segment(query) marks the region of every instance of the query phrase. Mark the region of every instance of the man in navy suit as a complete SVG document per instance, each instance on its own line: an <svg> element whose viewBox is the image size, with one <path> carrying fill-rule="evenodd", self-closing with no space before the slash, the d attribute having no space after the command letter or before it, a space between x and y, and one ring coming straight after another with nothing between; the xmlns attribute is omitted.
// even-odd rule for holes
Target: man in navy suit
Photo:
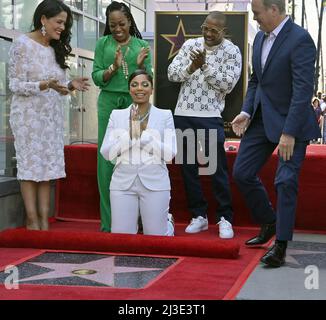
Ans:
<svg viewBox="0 0 326 320"><path fill-rule="evenodd" d="M239 136L243 135L237 158L234 165L233 176L248 205L256 222L261 223L261 229L259 235L247 241L245 245L252 246L267 243L276 233L276 240L274 245L260 260L265 264L272 267L280 267L285 261L287 241L292 240L297 200L299 171L303 162L309 141L320 137L318 125L310 102L313 94L314 70L316 51L314 43L308 32L294 23L285 13L285 0L252 0L252 9L255 19L260 26L261 31L256 35L253 46L253 72L250 79L246 96L241 113L235 117L232 123L233 130ZM274 183L277 194L276 211L272 207L267 193L257 174L276 148L278 148L278 165Z"/></svg>

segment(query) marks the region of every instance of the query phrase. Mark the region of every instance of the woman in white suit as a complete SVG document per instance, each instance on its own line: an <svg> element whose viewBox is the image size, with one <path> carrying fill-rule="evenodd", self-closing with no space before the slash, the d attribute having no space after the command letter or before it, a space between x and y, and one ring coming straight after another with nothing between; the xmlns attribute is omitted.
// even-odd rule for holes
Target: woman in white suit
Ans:
<svg viewBox="0 0 326 320"><path fill-rule="evenodd" d="M145 70L137 70L129 77L129 90L134 104L125 109L114 110L111 114L103 143L100 151L104 158L115 163L115 167L110 185L110 196L112 216L112 233L125 233L136 234L138 230L138 216L141 215L143 227L143 233L149 235L173 235L173 228L169 212L170 192L170 181L166 163L172 160L176 154L176 138L172 112L168 110L159 109L150 104L149 100L153 90L153 79Z"/></svg>

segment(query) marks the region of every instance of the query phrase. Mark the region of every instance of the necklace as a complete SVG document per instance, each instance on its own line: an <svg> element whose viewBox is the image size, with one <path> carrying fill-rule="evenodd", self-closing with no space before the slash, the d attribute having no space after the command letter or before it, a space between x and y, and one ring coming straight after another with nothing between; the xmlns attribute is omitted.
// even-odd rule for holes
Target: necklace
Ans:
<svg viewBox="0 0 326 320"><path fill-rule="evenodd" d="M129 71L127 62L126 61L126 57L129 51L129 47L128 45L131 39L131 37L129 34L129 38L124 42L118 44L122 47L126 47L125 52L126 53L122 54L122 63L121 61L122 69L123 73L125 77L125 79L128 79L129 75Z"/></svg>
<svg viewBox="0 0 326 320"><path fill-rule="evenodd" d="M125 52L122 56L122 63L121 61L122 66L122 70L126 80L129 76L129 72L128 65L126 61L126 55L127 55L129 51L129 47L128 46Z"/></svg>
<svg viewBox="0 0 326 320"><path fill-rule="evenodd" d="M138 121L141 123L145 121L149 116L150 110L147 110L147 111L144 115L140 116L138 116Z"/></svg>
<svg viewBox="0 0 326 320"><path fill-rule="evenodd" d="M141 122L140 123L144 122L149 116L151 107L150 105L148 109L143 115L138 115L137 117L137 121ZM136 112L138 112L138 105L133 105L131 109L131 115Z"/></svg>
<svg viewBox="0 0 326 320"><path fill-rule="evenodd" d="M217 45L215 46L208 47L205 43L204 45L204 49L206 50L206 54L210 55L211 54L213 53L218 46Z"/></svg>

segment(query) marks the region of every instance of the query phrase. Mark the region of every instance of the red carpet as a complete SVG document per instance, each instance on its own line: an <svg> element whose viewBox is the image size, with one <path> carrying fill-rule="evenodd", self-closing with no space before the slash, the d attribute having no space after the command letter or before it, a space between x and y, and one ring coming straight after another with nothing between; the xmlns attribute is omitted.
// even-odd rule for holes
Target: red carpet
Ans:
<svg viewBox="0 0 326 320"><path fill-rule="evenodd" d="M118 235L100 233L98 221L99 217L99 200L96 177L96 145L82 145L65 147L67 179L62 179L57 183L56 202L56 217L64 221L53 223L49 232L29 231L22 229L10 230L0 233L0 272L9 264L18 264L41 252L40 249L66 250L70 251L101 252L162 256L181 256L177 265L148 287L141 289L125 289L71 286L35 285L20 285L19 290L8 290L0 284L0 299L65 299L156 300L192 300L233 299L266 250L246 248L243 242L257 233L257 229L240 227L252 225L248 211L232 179L231 184L235 214L235 226L235 239L223 241L218 239L215 223L215 201L212 194L208 177L201 177L205 195L210 205L208 214L211 225L208 231L193 235L184 234L185 223L190 219L185 200L184 188L178 165L169 165L172 188L171 210L176 222L176 237L171 238L136 235ZM307 158L301 171L296 229L326 231L326 220L324 216L326 199L326 147L314 145L308 147ZM262 171L261 178L265 183L274 203L276 198L273 189L273 177L276 167L276 158L275 154ZM237 152L227 152L230 173Z"/></svg>
<svg viewBox="0 0 326 320"><path fill-rule="evenodd" d="M44 251L43 250L27 248L1 248L0 246L0 271L2 271L9 265L13 264L15 265L24 262L24 261L33 257L39 254Z"/></svg>
<svg viewBox="0 0 326 320"><path fill-rule="evenodd" d="M19 248L33 248L63 250L93 251L98 252L113 252L117 253L121 252L135 254L151 254L175 256L183 256L202 257L232 259L236 259L239 254L239 243L235 240L223 241L217 237L213 240L201 239L199 238L195 240L190 237L185 237L179 236L173 237L157 236L114 234L97 232L63 231L32 231L22 228L6 230L0 233L0 247Z"/></svg>
<svg viewBox="0 0 326 320"><path fill-rule="evenodd" d="M21 284L18 290L8 290L0 284L0 299L38 299L53 300L57 299L64 300L102 300L208 300L232 299L241 286L245 275L257 264L257 256L261 256L265 250L261 249L252 249L244 247L244 241L256 234L257 230L242 228L235 228L236 240L240 245L240 251L237 259L225 259L190 257L180 257L178 264L148 287L141 289L124 289L96 287L65 286ZM0 270L4 270L4 265L20 263L41 252L37 249L15 249L0 248ZM80 233L91 233L92 229L98 230L99 225L94 223L57 222L50 225L54 237L65 231L73 232L81 229ZM208 231L199 234L186 236L183 231L185 226L180 224L175 228L180 238L188 238L194 242L204 240L213 242L217 240L217 226L210 226ZM178 240L175 236L172 240Z"/></svg>
<svg viewBox="0 0 326 320"><path fill-rule="evenodd" d="M96 176L96 159L97 145L75 145L65 147L65 155L67 178L57 182L56 203L56 218L66 220L92 220L97 221L99 217L99 199ZM326 220L325 216L326 206L326 155L326 146L310 145L307 151L307 156L302 169L299 182L299 188L298 207L295 228L300 229L326 231ZM186 205L186 201L180 168L172 163L169 167L172 187L171 210L177 223L186 223L190 218ZM232 178L230 177L235 216L234 225L239 226L254 226L243 198L240 194ZM274 204L276 197L273 184L273 179L277 163L277 158L275 153L263 169L260 176L264 182ZM211 192L211 181L206 175L201 177L204 192L209 205L208 213L210 224L215 224L215 215L216 203ZM230 174L236 155L236 151L229 151L227 155ZM237 142L225 144L238 146Z"/></svg>

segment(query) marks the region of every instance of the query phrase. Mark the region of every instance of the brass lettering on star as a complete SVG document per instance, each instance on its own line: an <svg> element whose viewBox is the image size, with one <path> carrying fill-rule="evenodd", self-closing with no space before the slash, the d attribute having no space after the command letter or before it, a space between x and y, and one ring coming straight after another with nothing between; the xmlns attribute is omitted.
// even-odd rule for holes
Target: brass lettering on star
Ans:
<svg viewBox="0 0 326 320"><path fill-rule="evenodd" d="M72 273L78 275L88 275L97 273L97 271L96 270L86 269L76 269L78 270L73 270Z"/></svg>

